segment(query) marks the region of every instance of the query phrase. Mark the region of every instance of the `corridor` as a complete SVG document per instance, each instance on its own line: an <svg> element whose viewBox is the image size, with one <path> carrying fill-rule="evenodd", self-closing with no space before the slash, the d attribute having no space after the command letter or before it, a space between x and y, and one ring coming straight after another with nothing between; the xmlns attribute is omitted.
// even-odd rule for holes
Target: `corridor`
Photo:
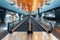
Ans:
<svg viewBox="0 0 60 40"><path fill-rule="evenodd" d="M60 0L0 0L0 40L60 40Z"/></svg>

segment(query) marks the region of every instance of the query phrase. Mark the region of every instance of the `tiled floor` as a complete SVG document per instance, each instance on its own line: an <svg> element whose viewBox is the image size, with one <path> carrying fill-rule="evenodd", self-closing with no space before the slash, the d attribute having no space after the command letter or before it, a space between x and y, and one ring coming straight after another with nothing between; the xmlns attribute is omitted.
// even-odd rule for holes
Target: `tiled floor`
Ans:
<svg viewBox="0 0 60 40"><path fill-rule="evenodd" d="M33 32L33 34L29 34L31 35L27 34L27 32L14 32L13 34L9 34L7 35L2 39L0 40L60 40L54 36L54 35L50 33L50 34L45 33L47 32Z"/></svg>
<svg viewBox="0 0 60 40"><path fill-rule="evenodd" d="M32 36L32 40L60 40L57 38L52 34L51 33L49 34L45 32L34 32Z"/></svg>
<svg viewBox="0 0 60 40"><path fill-rule="evenodd" d="M25 32L13 32L15 33L11 34L10 33L1 40L27 40L27 33Z"/></svg>

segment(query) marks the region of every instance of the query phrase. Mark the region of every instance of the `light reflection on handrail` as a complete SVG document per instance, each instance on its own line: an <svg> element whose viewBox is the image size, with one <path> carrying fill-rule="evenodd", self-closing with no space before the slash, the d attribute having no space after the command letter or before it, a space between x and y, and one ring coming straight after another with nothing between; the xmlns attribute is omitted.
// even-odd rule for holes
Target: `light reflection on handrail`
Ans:
<svg viewBox="0 0 60 40"><path fill-rule="evenodd" d="M36 21L33 17L30 18L33 20L43 27L47 32L47 33L51 33L53 31L53 27L51 23L50 22L46 22L44 21L40 20L40 22ZM47 25L46 23L47 23L49 24Z"/></svg>
<svg viewBox="0 0 60 40"><path fill-rule="evenodd" d="M27 18L23 20L20 22L18 22L15 26L13 21L12 25L9 25L12 23L8 23L8 31L11 33L15 31L18 27L28 20L28 16Z"/></svg>

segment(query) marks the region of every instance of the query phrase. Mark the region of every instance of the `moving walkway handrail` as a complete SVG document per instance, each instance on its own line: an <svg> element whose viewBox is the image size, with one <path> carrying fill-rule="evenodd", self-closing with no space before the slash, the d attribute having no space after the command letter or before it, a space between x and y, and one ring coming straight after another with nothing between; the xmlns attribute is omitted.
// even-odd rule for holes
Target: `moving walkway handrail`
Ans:
<svg viewBox="0 0 60 40"><path fill-rule="evenodd" d="M49 22L44 20L40 20L42 24L44 22L46 23L44 24L49 23L50 24L49 28L51 29L48 30L51 30L47 32L52 32L54 28L52 24L52 23ZM43 22L42 23L42 21L43 21Z"/></svg>
<svg viewBox="0 0 60 40"><path fill-rule="evenodd" d="M31 17L32 20L38 24L47 31L46 32L51 33L53 30L52 24L48 22L49 23L49 25L46 25L46 23L38 22L33 17ZM46 28L47 26L48 28ZM49 29L48 29L49 28Z"/></svg>
<svg viewBox="0 0 60 40"><path fill-rule="evenodd" d="M11 28L9 27L10 23L8 23L8 30L11 34L13 32L25 22L29 19L27 16L27 19L23 20L16 25L12 26L14 28Z"/></svg>

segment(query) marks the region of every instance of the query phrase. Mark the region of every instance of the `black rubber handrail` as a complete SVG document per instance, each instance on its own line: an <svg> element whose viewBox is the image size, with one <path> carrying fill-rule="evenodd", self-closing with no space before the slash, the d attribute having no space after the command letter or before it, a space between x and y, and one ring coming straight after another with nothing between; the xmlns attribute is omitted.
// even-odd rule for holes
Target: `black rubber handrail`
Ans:
<svg viewBox="0 0 60 40"><path fill-rule="evenodd" d="M31 18L33 21L40 25L42 28L45 29L47 33L51 33L53 30L52 24L48 22L51 25L49 30L47 30L44 28L44 26L42 27L43 24L41 23L39 24L40 23L35 20L32 16ZM47 24L46 27L47 27ZM41 24L42 24L42 25Z"/></svg>
<svg viewBox="0 0 60 40"><path fill-rule="evenodd" d="M23 20L16 25L12 26L14 28L11 28L9 27L10 23L8 23L8 29L9 33L11 33L15 31L19 26L20 28L20 24L21 25L29 19L28 17L27 19Z"/></svg>

